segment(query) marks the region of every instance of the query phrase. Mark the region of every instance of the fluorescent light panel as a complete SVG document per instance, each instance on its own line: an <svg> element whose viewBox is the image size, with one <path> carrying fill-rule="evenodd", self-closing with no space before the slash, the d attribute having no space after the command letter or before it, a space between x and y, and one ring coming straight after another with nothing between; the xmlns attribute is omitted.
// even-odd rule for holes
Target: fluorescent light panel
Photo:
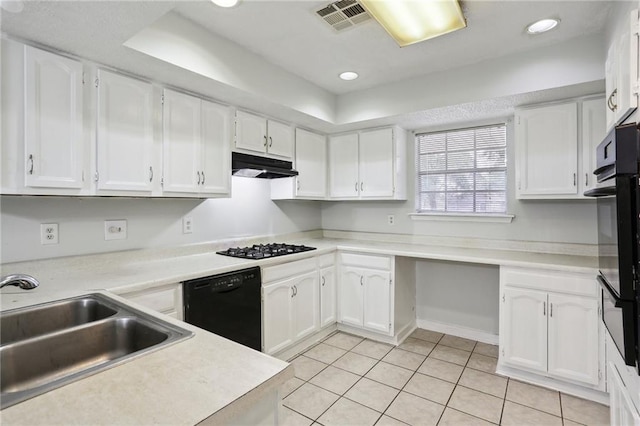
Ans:
<svg viewBox="0 0 640 426"><path fill-rule="evenodd" d="M459 4L457 0L359 0L363 5L370 15L380 23L383 27L396 41L402 47L439 36L466 27L466 23Z"/></svg>

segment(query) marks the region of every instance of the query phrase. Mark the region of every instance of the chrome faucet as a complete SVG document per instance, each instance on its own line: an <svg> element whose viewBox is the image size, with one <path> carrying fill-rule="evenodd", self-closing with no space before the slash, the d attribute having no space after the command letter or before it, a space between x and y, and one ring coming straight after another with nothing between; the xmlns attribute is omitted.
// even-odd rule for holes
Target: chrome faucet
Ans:
<svg viewBox="0 0 640 426"><path fill-rule="evenodd" d="M39 286L39 281L35 278L29 275L23 274L13 274L2 277L0 280L0 289L8 285L12 285L20 287L21 289L28 290L33 289Z"/></svg>

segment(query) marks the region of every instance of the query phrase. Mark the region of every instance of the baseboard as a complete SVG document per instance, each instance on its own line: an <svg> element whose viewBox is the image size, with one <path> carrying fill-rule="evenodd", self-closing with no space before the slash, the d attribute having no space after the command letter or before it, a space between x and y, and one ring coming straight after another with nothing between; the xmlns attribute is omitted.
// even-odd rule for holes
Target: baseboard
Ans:
<svg viewBox="0 0 640 426"><path fill-rule="evenodd" d="M602 391L585 387L581 385L574 384L543 376L514 368L509 367L498 362L496 373L511 378L524 382L540 386L558 391L567 394L581 398L586 399L605 405L609 406L609 394Z"/></svg>
<svg viewBox="0 0 640 426"><path fill-rule="evenodd" d="M498 335L488 332L455 325L441 323L429 320L417 319L416 321L417 327L429 330L464 338L474 340L485 343L494 345L498 345Z"/></svg>
<svg viewBox="0 0 640 426"><path fill-rule="evenodd" d="M397 335L391 336L369 331L356 327L339 323L338 324L338 330L347 333L370 339L376 341L393 345L397 345L398 343Z"/></svg>

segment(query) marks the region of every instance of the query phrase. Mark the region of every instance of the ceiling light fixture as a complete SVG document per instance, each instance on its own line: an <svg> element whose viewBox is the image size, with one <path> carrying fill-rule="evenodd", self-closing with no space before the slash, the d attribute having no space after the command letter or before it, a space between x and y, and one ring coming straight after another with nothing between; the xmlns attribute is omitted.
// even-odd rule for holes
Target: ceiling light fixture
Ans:
<svg viewBox="0 0 640 426"><path fill-rule="evenodd" d="M218 6L226 8L230 8L235 6L239 4L240 0L211 0L212 2Z"/></svg>
<svg viewBox="0 0 640 426"><path fill-rule="evenodd" d="M559 24L560 20L558 19L542 19L531 24L527 26L526 31L530 34L540 34L551 30Z"/></svg>
<svg viewBox="0 0 640 426"><path fill-rule="evenodd" d="M439 36L466 27L466 22L459 4L457 0L426 0L422 1L408 0L359 0L369 13L395 40L402 47Z"/></svg>
<svg viewBox="0 0 640 426"><path fill-rule="evenodd" d="M357 79L359 75L356 72L348 71L340 74L339 77L344 80L348 81L352 80Z"/></svg>

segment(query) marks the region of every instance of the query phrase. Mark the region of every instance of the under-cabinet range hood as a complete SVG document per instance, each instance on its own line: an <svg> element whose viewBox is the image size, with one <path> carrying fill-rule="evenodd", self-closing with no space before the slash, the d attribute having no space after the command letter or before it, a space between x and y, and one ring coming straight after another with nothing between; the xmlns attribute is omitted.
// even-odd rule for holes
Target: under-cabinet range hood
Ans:
<svg viewBox="0 0 640 426"><path fill-rule="evenodd" d="M234 152L232 154L232 172L233 176L260 178L271 179L295 176L299 174L295 169L294 171L292 162Z"/></svg>

